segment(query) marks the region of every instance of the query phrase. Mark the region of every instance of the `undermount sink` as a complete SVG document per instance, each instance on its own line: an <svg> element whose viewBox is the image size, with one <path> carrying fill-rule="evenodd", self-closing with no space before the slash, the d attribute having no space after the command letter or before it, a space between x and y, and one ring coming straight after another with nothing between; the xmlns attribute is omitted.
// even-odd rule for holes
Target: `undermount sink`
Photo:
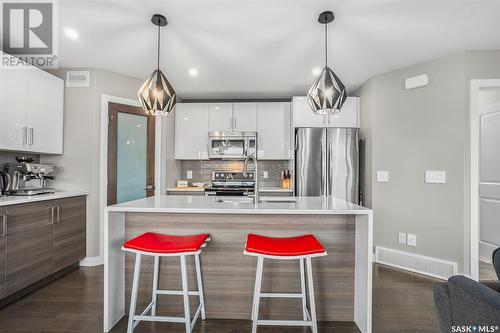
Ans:
<svg viewBox="0 0 500 333"><path fill-rule="evenodd" d="M231 203L235 204L246 203L253 203L253 201L251 198L247 198L235 199L236 198L227 199L217 198L215 201L219 203Z"/></svg>
<svg viewBox="0 0 500 333"><path fill-rule="evenodd" d="M283 198L278 197L274 198L264 198L260 200L260 202L269 203L296 203L297 201L297 199L293 198Z"/></svg>
<svg viewBox="0 0 500 333"><path fill-rule="evenodd" d="M259 200L260 203L296 203L297 199L296 198L270 197L266 197ZM215 202L224 203L229 203L237 205L238 204L253 203L253 202L252 198L226 198L228 199L221 198L217 198L216 197Z"/></svg>
<svg viewBox="0 0 500 333"><path fill-rule="evenodd" d="M260 203L296 203L298 199L294 198L272 197L266 197L259 200ZM253 203L253 200L250 198L231 198L225 199L221 198L217 198L215 201L219 203L227 203L238 204L249 203Z"/></svg>

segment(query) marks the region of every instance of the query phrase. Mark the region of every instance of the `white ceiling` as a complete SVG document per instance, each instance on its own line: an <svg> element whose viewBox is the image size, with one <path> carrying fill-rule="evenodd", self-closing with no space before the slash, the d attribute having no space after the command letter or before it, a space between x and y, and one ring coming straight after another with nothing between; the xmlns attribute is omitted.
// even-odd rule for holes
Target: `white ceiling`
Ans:
<svg viewBox="0 0 500 333"><path fill-rule="evenodd" d="M320 1L276 1L272 0L250 1L239 0L219 1L147 1L141 0L103 1L59 0L59 67L96 67L143 79L156 67L156 28L149 22L153 13L165 14L169 23L162 31L162 49L161 68L181 98L281 97L304 94L314 77L310 70L324 64L323 28L317 21L317 15L324 10L334 10L337 19L330 26L330 64L351 92L373 75L469 49L500 49L500 1ZM65 27L75 28L80 34L79 40L70 40L62 32ZM193 78L188 75L188 68L199 69L199 77Z"/></svg>

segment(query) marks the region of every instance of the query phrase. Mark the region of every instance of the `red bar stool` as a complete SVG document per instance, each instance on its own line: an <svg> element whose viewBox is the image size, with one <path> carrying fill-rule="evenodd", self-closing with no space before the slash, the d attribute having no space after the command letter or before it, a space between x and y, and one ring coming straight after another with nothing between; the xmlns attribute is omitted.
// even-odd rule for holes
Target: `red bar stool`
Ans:
<svg viewBox="0 0 500 333"><path fill-rule="evenodd" d="M136 254L134 274L132 288L127 333L132 333L134 329L141 321L170 322L185 323L186 333L190 333L195 325L200 313L203 320L206 318L199 253L201 253L201 248L206 246L206 242L210 241L210 235L205 234L186 236L180 236L166 235L149 232L141 235L124 243L122 250ZM152 299L150 304L146 308L140 315L135 315L136 307L142 255L154 256L154 265ZM160 257L171 257L176 256L180 257L181 269L182 291L166 290L158 290L158 276ZM157 295L182 295L184 302L184 317L169 317L156 315L157 299ZM194 255L196 270L198 291L189 291L186 264L186 256ZM200 304L194 316L192 322L190 315L189 296L198 296ZM149 311L151 315L146 315Z"/></svg>
<svg viewBox="0 0 500 333"><path fill-rule="evenodd" d="M257 333L257 325L288 326L310 326L313 333L318 333L315 304L313 279L311 258L315 257L326 256L327 253L325 249L313 235L305 235L296 237L284 238L274 238L248 234L246 242L246 246L244 254L258 257L252 314L252 333ZM289 260L299 260L301 285L301 293L296 294L288 293L283 294L275 293L261 293L261 288L264 258L270 259ZM299 298L302 300L303 320L258 320L260 298ZM305 285L305 278L304 261L306 262L307 270L307 281L309 294L310 310L310 314L307 308Z"/></svg>

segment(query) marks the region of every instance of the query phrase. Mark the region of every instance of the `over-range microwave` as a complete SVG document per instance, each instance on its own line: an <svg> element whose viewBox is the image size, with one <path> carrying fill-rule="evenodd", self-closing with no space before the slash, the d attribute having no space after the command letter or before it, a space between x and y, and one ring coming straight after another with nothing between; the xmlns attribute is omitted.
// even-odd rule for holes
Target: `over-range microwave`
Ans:
<svg viewBox="0 0 500 333"><path fill-rule="evenodd" d="M257 132L227 132L215 131L209 133L209 159L245 159L248 154L256 154L257 140Z"/></svg>

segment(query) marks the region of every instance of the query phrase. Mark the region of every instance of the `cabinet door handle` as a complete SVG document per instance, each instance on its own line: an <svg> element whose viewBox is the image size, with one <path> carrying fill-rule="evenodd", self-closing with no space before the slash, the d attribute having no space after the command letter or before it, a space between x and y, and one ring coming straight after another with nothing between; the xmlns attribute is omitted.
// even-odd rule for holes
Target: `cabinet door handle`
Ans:
<svg viewBox="0 0 500 333"><path fill-rule="evenodd" d="M27 144L27 127L22 127L22 144L25 145Z"/></svg>
<svg viewBox="0 0 500 333"><path fill-rule="evenodd" d="M7 235L7 214L3 214L2 217L2 232L1 236L4 237Z"/></svg>
<svg viewBox="0 0 500 333"><path fill-rule="evenodd" d="M29 135L30 141L29 139L30 143L28 144L33 145L34 139L34 130L31 126L29 129Z"/></svg>
<svg viewBox="0 0 500 333"><path fill-rule="evenodd" d="M54 224L54 208L56 208L52 205L50 208L51 217L51 221L50 224Z"/></svg>
<svg viewBox="0 0 500 333"><path fill-rule="evenodd" d="M58 206L60 205L56 206L57 210L57 217L56 221L57 223L60 222L60 206Z"/></svg>
<svg viewBox="0 0 500 333"><path fill-rule="evenodd" d="M237 125L237 118L235 117L233 117L234 127L234 131L236 131Z"/></svg>

